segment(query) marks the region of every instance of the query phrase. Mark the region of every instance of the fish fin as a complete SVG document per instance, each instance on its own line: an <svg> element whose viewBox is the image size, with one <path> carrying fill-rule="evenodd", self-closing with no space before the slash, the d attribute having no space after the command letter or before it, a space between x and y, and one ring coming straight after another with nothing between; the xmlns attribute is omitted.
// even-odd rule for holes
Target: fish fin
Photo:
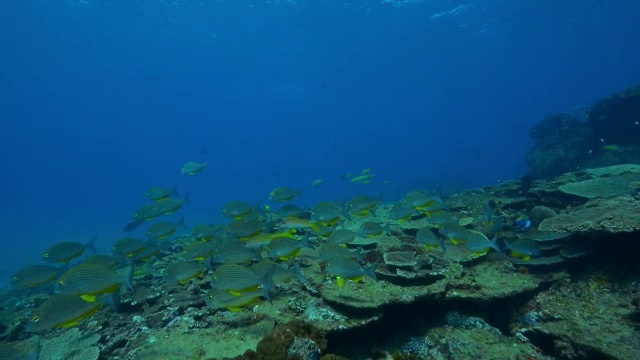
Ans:
<svg viewBox="0 0 640 360"><path fill-rule="evenodd" d="M88 294L86 295L81 295L80 298L85 301L87 302L91 302L92 303L96 301L96 297L97 296Z"/></svg>
<svg viewBox="0 0 640 360"><path fill-rule="evenodd" d="M339 276L337 277L336 278L337 284L339 288L342 288L344 286L345 280L345 279Z"/></svg>
<svg viewBox="0 0 640 360"><path fill-rule="evenodd" d="M366 269L365 274L371 278L375 281L377 281L377 277L375 273L376 267L377 267L377 263L373 263L367 268Z"/></svg>

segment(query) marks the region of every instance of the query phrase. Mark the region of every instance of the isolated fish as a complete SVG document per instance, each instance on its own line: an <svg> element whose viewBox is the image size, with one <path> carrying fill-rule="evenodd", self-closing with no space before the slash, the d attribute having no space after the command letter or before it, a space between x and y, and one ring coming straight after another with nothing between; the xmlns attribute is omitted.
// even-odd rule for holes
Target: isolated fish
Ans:
<svg viewBox="0 0 640 360"><path fill-rule="evenodd" d="M324 182L324 180L319 178L318 179L314 179L311 184L314 187L319 188Z"/></svg>
<svg viewBox="0 0 640 360"><path fill-rule="evenodd" d="M204 163L190 162L185 163L181 169L181 174L186 175L194 175L200 173L203 169L207 167L207 162L205 161Z"/></svg>

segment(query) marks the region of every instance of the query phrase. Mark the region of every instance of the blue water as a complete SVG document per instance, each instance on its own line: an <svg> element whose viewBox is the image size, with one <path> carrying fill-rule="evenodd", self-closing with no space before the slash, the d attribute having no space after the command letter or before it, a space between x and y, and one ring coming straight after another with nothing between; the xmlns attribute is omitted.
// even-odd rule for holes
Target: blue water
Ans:
<svg viewBox="0 0 640 360"><path fill-rule="evenodd" d="M236 199L267 204L269 191L284 184L304 192L297 204L311 206L320 200L340 200L361 193L394 199L413 189L441 189L452 192L519 177L527 171L524 156L529 147L528 129L549 114L566 111L579 115L596 100L640 81L640 29L637 25L640 1L604 0L366 1L301 0L297 1L233 0L7 0L0 5L0 99L2 172L1 195L2 248L0 254L1 279L23 264L38 262L42 249L60 240L85 241L94 235L102 252L123 235L122 228L136 208L146 202L143 195L149 186L178 186L181 193L189 193L192 204L181 211L188 225L223 221L219 211L225 202ZM376 176L369 186L342 181L341 175L371 167ZM183 162L208 160L209 167L196 177L179 174ZM318 177L326 181L318 190L309 184Z"/></svg>

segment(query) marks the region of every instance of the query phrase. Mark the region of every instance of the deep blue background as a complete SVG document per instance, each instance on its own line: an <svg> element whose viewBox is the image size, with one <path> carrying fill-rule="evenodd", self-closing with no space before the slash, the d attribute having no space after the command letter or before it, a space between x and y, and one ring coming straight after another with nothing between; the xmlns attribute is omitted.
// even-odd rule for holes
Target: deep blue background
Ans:
<svg viewBox="0 0 640 360"><path fill-rule="evenodd" d="M2 172L1 195L2 248L0 252L0 269L9 273L22 263L36 262L45 246L60 240L84 241L97 233L99 247L106 248L119 237L133 210L144 202L143 192L152 185L178 186L191 194L192 206L184 210L188 225L221 220L219 210L227 200L265 201L271 188L284 184L304 191L300 205L382 191L386 199L393 199L414 188L430 189L439 184L449 192L522 176L526 169L524 155L529 146L528 129L547 115L562 111L583 112L593 101L637 83L640 78L640 29L636 24L640 2L631 0L478 0L456 13L444 13L464 3L436 0L400 5L375 1L299 0L297 5L282 1L207 1L105 0L101 1L7 0L0 5L0 99ZM377 178L368 186L340 182L340 174L372 168ZM201 175L186 178L178 172L184 161L207 161L210 165ZM309 185L315 177L327 181L319 190Z"/></svg>

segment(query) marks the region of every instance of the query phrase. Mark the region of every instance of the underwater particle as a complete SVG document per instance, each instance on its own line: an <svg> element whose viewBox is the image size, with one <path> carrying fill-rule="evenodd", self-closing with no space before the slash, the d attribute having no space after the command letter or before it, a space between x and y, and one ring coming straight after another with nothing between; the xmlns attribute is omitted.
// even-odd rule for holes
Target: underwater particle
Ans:
<svg viewBox="0 0 640 360"><path fill-rule="evenodd" d="M312 180L311 184L313 187L318 188L324 183L324 180L319 178Z"/></svg>
<svg viewBox="0 0 640 360"><path fill-rule="evenodd" d="M64 328L77 325L81 320L94 314L111 298L107 296L98 297L95 302L89 302L84 300L78 296L66 294L59 294L52 296L39 306L33 313L31 319L27 325L27 329L32 332L37 332L52 328L59 327Z"/></svg>
<svg viewBox="0 0 640 360"><path fill-rule="evenodd" d="M269 195L270 200L281 202L285 202L293 200L297 196L301 196L300 192L285 186L277 187L270 192L270 197Z"/></svg>
<svg viewBox="0 0 640 360"><path fill-rule="evenodd" d="M147 190L145 196L150 200L155 201L167 198L171 196L179 196L176 185L171 189L163 187L153 187Z"/></svg>
<svg viewBox="0 0 640 360"><path fill-rule="evenodd" d="M80 264L70 269L59 278L56 285L56 292L59 294L65 294L81 296L83 300L92 302L95 301L95 295L117 292L122 284L125 284L128 289L132 289L131 279L134 267L130 267L125 275L121 275L110 269L91 264Z"/></svg>
<svg viewBox="0 0 640 360"><path fill-rule="evenodd" d="M200 173L203 169L207 167L207 161L203 162L205 163L189 162L185 163L182 167L181 170L181 174L185 175L194 175Z"/></svg>
<svg viewBox="0 0 640 360"><path fill-rule="evenodd" d="M336 276L338 286L340 287L344 286L345 279L346 280L357 282L363 281L364 277L369 277L374 280L377 280L375 270L378 264L373 264L366 268L362 267L358 262L351 257L337 257L330 260L325 270L330 274Z"/></svg>
<svg viewBox="0 0 640 360"><path fill-rule="evenodd" d="M47 262L58 263L68 263L71 259L76 258L82 255L86 249L90 249L95 253L96 250L92 239L89 243L85 244L74 242L59 242L54 244L47 249L42 255L42 260Z"/></svg>
<svg viewBox="0 0 640 360"><path fill-rule="evenodd" d="M177 282L182 284L186 284L191 280L196 278L202 275L207 269L206 265L204 263L192 261L179 261L168 266L164 271L164 280L168 282Z"/></svg>
<svg viewBox="0 0 640 360"><path fill-rule="evenodd" d="M12 286L16 288L22 288L33 287L43 285L54 281L61 272L60 268L50 265L30 265L19 270L12 276L11 281Z"/></svg>

